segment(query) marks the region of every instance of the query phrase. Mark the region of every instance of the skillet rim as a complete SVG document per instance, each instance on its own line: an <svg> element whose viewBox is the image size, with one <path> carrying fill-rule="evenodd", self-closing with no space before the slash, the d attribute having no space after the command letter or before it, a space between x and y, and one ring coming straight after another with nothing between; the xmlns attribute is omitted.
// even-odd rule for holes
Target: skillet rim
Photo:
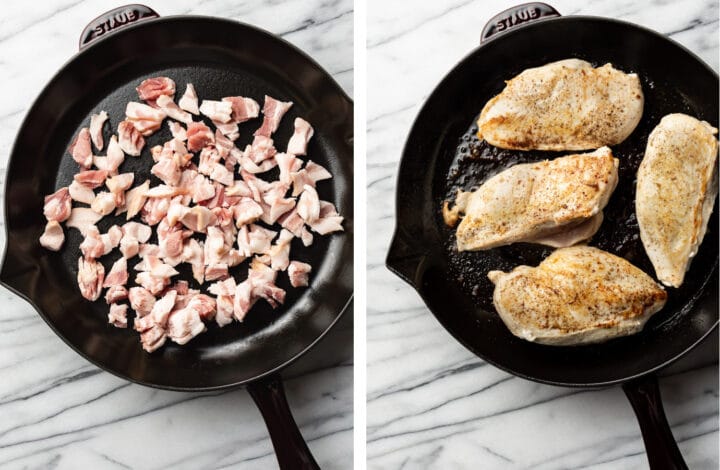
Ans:
<svg viewBox="0 0 720 470"><path fill-rule="evenodd" d="M592 15L571 15L547 18L515 28L482 42L465 55L443 75L427 96L415 117L406 138L401 155L396 176L395 195L395 227L388 246L385 264L390 271L412 287L422 299L425 307L454 339L475 356L499 369L521 378L543 384L573 388L601 388L625 383L661 370L684 356L718 330L720 318L716 318L713 324L697 339L672 357L640 372L615 379L583 382L569 382L546 379L515 371L506 366L489 359L475 350L476 348L457 334L446 325L445 315L436 313L428 304L420 286L414 281L419 280L417 274L428 257L427 240L423 239L420 248L426 252L419 256L414 268L416 280L403 273L401 269L392 265L391 259L395 251L399 250L398 245L407 242L401 233L402 229L398 222L398 215L401 211L401 186L403 182L403 175L409 171L407 166L411 160L408 155L411 138L422 116L428 113L427 107L431 99L446 82L449 76L478 53L485 46L503 38L521 34L528 28L543 28L543 24L558 22L583 22L603 24L612 24L639 31L660 41L664 41L677 48L704 68L719 81L718 73L696 54L686 47L668 36L642 25L618 19ZM696 294L697 302L707 302L707 298L717 291L717 286L709 285L718 272L719 256L714 262L713 267ZM694 310L701 307L696 302ZM715 210L720 210L716 204Z"/></svg>
<svg viewBox="0 0 720 470"><path fill-rule="evenodd" d="M90 54L97 45L133 32L138 29L155 25L159 23L208 21L247 29L253 34L259 34L270 40L276 41L291 53L298 55L323 76L330 88L329 92L337 95L349 104L350 110L347 114L351 121L354 117L354 102L329 72L307 53L282 37L260 27L233 19L203 15L169 15L144 20L124 27L110 34L105 35L93 41L67 59L45 84L28 109L15 133L4 175L5 181L3 196L4 224L5 243L0 260L0 285L27 302L62 341L87 361L100 369L126 381L157 389L182 392L206 392L235 389L278 373L302 357L326 336L347 312L354 299L354 282L348 297L344 302L332 321L317 337L298 352L278 365L247 379L211 386L179 386L155 383L131 377L120 371L100 363L61 334L55 325L39 307L27 295L10 284L3 277L9 245L10 231L7 216L8 212L8 175L12 172L18 149L18 138L24 129L31 124L40 102L45 99L54 84L78 58L86 54ZM354 165L354 149L347 139L352 139L354 132L354 125L348 125L350 133L342 136L342 143L348 146L347 152ZM349 185L353 187L354 178L350 174ZM351 255L354 251L354 241L351 241ZM355 199L353 188L351 197ZM354 266L354 256L350 259Z"/></svg>

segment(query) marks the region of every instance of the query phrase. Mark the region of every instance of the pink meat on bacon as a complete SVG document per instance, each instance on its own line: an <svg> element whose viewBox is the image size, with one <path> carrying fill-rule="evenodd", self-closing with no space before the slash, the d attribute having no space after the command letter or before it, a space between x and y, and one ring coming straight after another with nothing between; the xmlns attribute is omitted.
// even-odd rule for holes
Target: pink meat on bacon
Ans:
<svg viewBox="0 0 720 470"><path fill-rule="evenodd" d="M110 307L108 315L108 322L114 326L120 328L127 328L127 313L128 305L124 304L117 304L113 303Z"/></svg>
<svg viewBox="0 0 720 470"><path fill-rule="evenodd" d="M91 204L91 209L97 213L103 216L110 214L116 207L116 199L115 195L109 192L99 192Z"/></svg>
<svg viewBox="0 0 720 470"><path fill-rule="evenodd" d="M246 148L245 154L253 163L257 164L273 157L277 152L274 146L274 143L272 139L266 136L260 135L255 136L251 145Z"/></svg>
<svg viewBox="0 0 720 470"><path fill-rule="evenodd" d="M128 298L132 309L137 313L138 317L144 317L150 313L156 301L155 296L148 290L142 287L133 287L129 289Z"/></svg>
<svg viewBox="0 0 720 470"><path fill-rule="evenodd" d="M47 223L43 233L39 239L39 243L44 247L52 251L59 251L64 242L65 238L63 229L59 222L52 220Z"/></svg>
<svg viewBox="0 0 720 470"><path fill-rule="evenodd" d="M78 173L74 175L74 181L93 189L97 188L103 185L109 173L105 170L86 170Z"/></svg>
<svg viewBox="0 0 720 470"><path fill-rule="evenodd" d="M312 126L304 119L297 117L294 122L294 133L290 139L287 148L287 153L295 155L305 155L307 150L307 145L314 133Z"/></svg>
<svg viewBox="0 0 720 470"><path fill-rule="evenodd" d="M200 106L199 111L206 116L210 118L213 122L227 123L231 121L232 107L231 103L222 101L204 100Z"/></svg>
<svg viewBox="0 0 720 470"><path fill-rule="evenodd" d="M113 135L109 141L107 150L106 155L106 165L103 169L107 170L111 174L116 174L117 171L120 165L124 162L125 156L124 152L120 145L118 141L117 136Z"/></svg>
<svg viewBox="0 0 720 470"><path fill-rule="evenodd" d="M262 125L254 134L269 137L276 131L282 118L294 103L290 102L282 102L266 95L263 107L263 111L264 119Z"/></svg>
<svg viewBox="0 0 720 470"><path fill-rule="evenodd" d="M202 149L206 146L214 142L214 135L210 129L203 122L193 122L188 125L186 135L187 133L187 147L189 151L196 152Z"/></svg>
<svg viewBox="0 0 720 470"><path fill-rule="evenodd" d="M131 187L134 181L134 173L125 173L113 176L106 179L105 184L115 198L115 203L117 207L124 206L126 202L125 197L125 191Z"/></svg>
<svg viewBox="0 0 720 470"><path fill-rule="evenodd" d="M315 182L323 180L332 178L332 175L325 168L309 159L306 165L305 169L307 172L309 177Z"/></svg>
<svg viewBox="0 0 720 470"><path fill-rule="evenodd" d="M69 147L68 151L72 156L76 163L77 162L81 169L85 170L90 168L93 162L93 158L91 144L91 136L88 128L82 128Z"/></svg>
<svg viewBox="0 0 720 470"><path fill-rule="evenodd" d="M108 116L107 112L103 110L100 113L91 115L91 120L89 128L89 131L92 142L98 150L102 150L104 143L103 137L102 130L104 124L107 120Z"/></svg>
<svg viewBox="0 0 720 470"><path fill-rule="evenodd" d="M85 237L83 241L79 246L80 249L86 260L93 260L99 258L105 254L105 246L99 232L96 226L90 226L86 231Z"/></svg>
<svg viewBox="0 0 720 470"><path fill-rule="evenodd" d="M133 156L140 156L142 149L145 145L145 141L143 135L137 130L132 122L127 120L121 121L118 126L118 139L120 148L127 154Z"/></svg>
<svg viewBox="0 0 720 470"><path fill-rule="evenodd" d="M103 287L120 286L126 285L128 280L127 261L123 256L114 263L110 271L105 278L104 282Z"/></svg>
<svg viewBox="0 0 720 470"><path fill-rule="evenodd" d="M66 220L66 226L78 229L81 234L85 235L88 229L99 221L103 217L90 208L72 208L70 217Z"/></svg>
<svg viewBox="0 0 720 470"><path fill-rule="evenodd" d="M176 90L176 86L174 81L168 77L153 77L142 81L136 90L140 99L143 100L153 107L157 106L155 102L159 97L164 95L172 98L174 95Z"/></svg>
<svg viewBox="0 0 720 470"><path fill-rule="evenodd" d="M126 286L116 285L108 288L106 292L105 299L108 305L119 302L128 298L128 292Z"/></svg>
<svg viewBox="0 0 720 470"><path fill-rule="evenodd" d="M70 217L72 208L72 201L68 187L63 187L51 195L45 196L44 201L43 213L48 221L64 222Z"/></svg>
<svg viewBox="0 0 720 470"><path fill-rule="evenodd" d="M180 182L182 172L176 161L170 158L161 158L151 169L151 173L161 179L165 184L175 186Z"/></svg>
<svg viewBox="0 0 720 470"><path fill-rule="evenodd" d="M309 264L297 261L291 261L287 269L289 279L292 286L295 287L308 286L308 278L312 268Z"/></svg>
<svg viewBox="0 0 720 470"><path fill-rule="evenodd" d="M167 117L166 113L161 109L157 109L142 103L133 102L129 102L126 107L126 120L131 122L136 129L144 136L148 136L152 134L160 128L163 120Z"/></svg>
<svg viewBox="0 0 720 470"><path fill-rule="evenodd" d="M191 114L183 110L175 103L171 97L165 95L161 95L156 101L157 106L169 117L177 120L184 123L188 124L192 122L192 118Z"/></svg>
<svg viewBox="0 0 720 470"><path fill-rule="evenodd" d="M195 309L187 307L175 311L169 316L167 334L169 338L178 344L183 345L199 334L205 331L206 327L202 321L199 312Z"/></svg>
<svg viewBox="0 0 720 470"><path fill-rule="evenodd" d="M89 187L77 182L78 181L73 181L68 188L71 199L75 201L80 202L87 204L91 204L95 198L95 194L93 190Z"/></svg>
<svg viewBox="0 0 720 470"><path fill-rule="evenodd" d="M105 271L102 264L94 260L85 260L82 256L78 260L78 273L77 278L80 291L82 296L88 300L93 301L97 300L101 294Z"/></svg>
<svg viewBox="0 0 720 470"><path fill-rule="evenodd" d="M236 96L229 97L223 97L222 100L231 103L232 109L232 113L231 117L233 122L237 123L241 123L249 120L258 117L260 109L258 103L251 98Z"/></svg>
<svg viewBox="0 0 720 470"><path fill-rule="evenodd" d="M213 264L205 267L205 280L210 281L222 279L228 276L228 265L223 263L219 263L217 264Z"/></svg>
<svg viewBox="0 0 720 470"><path fill-rule="evenodd" d="M199 113L198 102L198 98L194 87L192 83L188 83L186 86L186 90L185 92L179 101L178 104L180 108L193 114L198 115Z"/></svg>

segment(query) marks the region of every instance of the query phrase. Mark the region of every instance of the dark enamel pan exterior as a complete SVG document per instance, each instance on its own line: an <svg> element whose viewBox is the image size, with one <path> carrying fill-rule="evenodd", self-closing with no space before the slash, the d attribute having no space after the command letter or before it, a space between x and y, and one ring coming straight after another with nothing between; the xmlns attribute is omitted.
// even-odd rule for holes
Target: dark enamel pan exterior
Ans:
<svg viewBox="0 0 720 470"><path fill-rule="evenodd" d="M303 354L327 333L349 306L353 287L353 205L352 102L337 84L314 60L284 40L249 25L215 18L183 16L144 20L94 42L64 65L33 104L18 133L7 170L5 203L7 246L0 279L4 285L31 303L55 332L72 348L101 368L130 381L164 389L193 391L212 390L241 385L273 374ZM314 125L315 135L309 149L310 158L329 168L334 177L319 188L321 198L333 201L345 218L345 232L317 238L310 250L295 249L298 259L313 263L310 288L288 291L287 303L275 311L259 303L243 324L233 324L221 329L213 327L182 348L170 343L151 355L141 350L136 332L108 326L102 299L92 304L81 297L75 282L79 235L75 230L66 229L66 243L60 254L43 250L36 241L43 230L43 196L68 183L77 168L66 151L69 142L91 113L107 109L115 129L127 101L138 100L134 88L142 79L163 72L175 78L181 95L187 82L194 82L201 98L214 99L234 94L246 94L261 102L264 92L295 103L275 137L280 149L291 135L294 116L302 116ZM149 161L128 157L121 171L140 171L149 176ZM166 126L148 140L146 149L171 137ZM250 139L256 123L241 126L241 145ZM114 219L99 223L103 232ZM111 133L105 126L106 143Z"/></svg>
<svg viewBox="0 0 720 470"><path fill-rule="evenodd" d="M504 82L523 69L575 56L601 64L610 62L620 69L651 74L657 87L676 87L686 97L697 117L718 126L718 75L687 49L657 33L632 24L603 18L571 16L543 20L508 31L477 48L461 61L439 84L422 107L406 142L398 175L396 209L397 225L387 259L388 267L417 290L433 314L456 339L484 360L517 376L548 384L576 387L599 387L628 381L660 369L682 356L714 331L718 323L718 207L717 202L704 242L687 275L687 282L698 288L684 300L684 308L636 335L598 345L578 347L550 347L523 341L510 334L495 312L481 309L458 286L449 271L439 208L445 177L459 140L486 101L501 90Z"/></svg>

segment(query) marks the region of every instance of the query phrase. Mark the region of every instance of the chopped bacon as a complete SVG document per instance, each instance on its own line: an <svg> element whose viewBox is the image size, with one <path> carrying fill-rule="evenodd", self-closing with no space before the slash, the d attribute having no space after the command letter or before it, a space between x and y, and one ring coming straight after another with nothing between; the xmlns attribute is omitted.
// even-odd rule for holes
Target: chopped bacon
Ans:
<svg viewBox="0 0 720 470"><path fill-rule="evenodd" d="M196 152L202 149L209 144L214 142L214 135L210 129L202 122L193 122L187 125L187 147L189 151Z"/></svg>
<svg viewBox="0 0 720 470"><path fill-rule="evenodd" d="M232 142L239 138L239 128L237 123L233 122L224 123L217 121L212 121L217 130L216 137L218 132L219 133L226 137L226 138Z"/></svg>
<svg viewBox="0 0 720 470"><path fill-rule="evenodd" d="M295 155L306 155L307 145L314 133L312 126L308 122L301 118L297 117L294 121L294 133L290 139L287 148L287 153Z"/></svg>
<svg viewBox="0 0 720 470"><path fill-rule="evenodd" d="M128 236L137 239L141 243L146 243L152 235L152 230L149 226L136 222L128 222L123 225L122 230L124 236Z"/></svg>
<svg viewBox="0 0 720 470"><path fill-rule="evenodd" d="M138 274L135 279L135 282L144 288L148 290L151 294L156 295L163 291L163 290L170 282L169 278L165 277L153 276L149 271L143 271Z"/></svg>
<svg viewBox="0 0 720 470"><path fill-rule="evenodd" d="M259 104L251 98L238 96L232 96L228 97L223 97L222 100L231 103L232 111L232 120L236 123L241 123L249 120L258 117L260 109Z"/></svg>
<svg viewBox="0 0 720 470"><path fill-rule="evenodd" d="M99 214L103 216L110 214L116 207L116 199L115 195L109 192L101 192L96 195L94 200L91 205L91 209Z"/></svg>
<svg viewBox="0 0 720 470"><path fill-rule="evenodd" d="M72 208L71 214L66 223L66 226L78 229L82 235L85 235L89 227L95 225L103 216L88 208Z"/></svg>
<svg viewBox="0 0 720 470"><path fill-rule="evenodd" d="M296 207L279 218L278 221L282 227L286 229L295 235L295 236L300 237L303 229L304 229L304 220L300 216L297 211L297 205Z"/></svg>
<svg viewBox="0 0 720 470"><path fill-rule="evenodd" d="M236 226L239 228L246 224L254 222L263 214L263 209L254 199L247 197L242 197L239 203L233 206L233 216L236 222Z"/></svg>
<svg viewBox="0 0 720 470"><path fill-rule="evenodd" d="M344 218L340 216L332 203L325 201L320 201L320 207L319 218L312 222L308 222L308 224L312 230L322 235L325 235L337 231L343 231L342 223Z"/></svg>
<svg viewBox="0 0 720 470"><path fill-rule="evenodd" d="M290 102L282 102L266 95L263 107L263 112L264 118L262 126L253 134L257 136L260 135L268 137L276 131L282 118L294 103Z"/></svg>
<svg viewBox="0 0 720 470"><path fill-rule="evenodd" d="M121 257L114 263L110 271L105 278L104 282L103 287L119 286L123 286L127 283L128 279L127 262L126 258Z"/></svg>
<svg viewBox="0 0 720 470"><path fill-rule="evenodd" d="M211 210L206 207L198 205L200 206L195 206L187 210L179 219L182 224L189 229L195 232L205 232L208 225L213 225L216 221L216 217Z"/></svg>
<svg viewBox="0 0 720 470"><path fill-rule="evenodd" d="M207 100L204 100L200 106L199 111L214 121L222 123L227 123L231 121L232 107L231 102Z"/></svg>
<svg viewBox="0 0 720 470"><path fill-rule="evenodd" d="M77 278L80 291L82 296L88 300L93 301L97 300L101 294L103 281L104 281L104 268L102 264L94 260L85 260L82 256L78 260L78 273Z"/></svg>
<svg viewBox="0 0 720 470"><path fill-rule="evenodd" d="M105 182L106 186L115 197L115 203L117 207L121 207L125 205L125 191L128 190L134 181L134 173L125 173L109 177Z"/></svg>
<svg viewBox="0 0 720 470"><path fill-rule="evenodd" d="M141 343L144 350L150 353L160 348L165 342L167 338L167 335L164 329L156 325L153 325L141 333Z"/></svg>
<svg viewBox="0 0 720 470"><path fill-rule="evenodd" d="M107 304L112 304L124 300L128 298L128 292L126 287L121 285L113 285L115 286L110 286L106 292L105 299Z"/></svg>
<svg viewBox="0 0 720 470"><path fill-rule="evenodd" d="M299 170L301 171L291 173L291 177L293 186L293 190L292 195L295 196L301 195L306 185L310 186L314 188L315 186L315 182L310 176L306 169Z"/></svg>
<svg viewBox="0 0 720 470"><path fill-rule="evenodd" d="M189 112L184 111L174 102L172 98L165 95L161 95L156 101L157 106L169 117L177 120L184 123L188 124L192 122L192 116Z"/></svg>
<svg viewBox="0 0 720 470"><path fill-rule="evenodd" d="M124 304L120 304L112 303L108 315L108 322L114 326L120 328L127 328L127 313L128 305Z"/></svg>
<svg viewBox="0 0 720 470"><path fill-rule="evenodd" d="M192 192L193 198L193 202L199 202L207 200L213 198L215 195L216 188L209 179L202 175L198 174L195 178L193 182L193 188Z"/></svg>
<svg viewBox="0 0 720 470"><path fill-rule="evenodd" d="M61 188L51 195L45 196L44 201L43 213L48 221L64 222L71 216L72 206L72 198L71 198L68 187Z"/></svg>
<svg viewBox="0 0 720 470"><path fill-rule="evenodd" d="M219 296L224 296L222 295L230 296L234 295L236 285L235 281L233 277L229 277L225 279L214 283L208 287L208 292L214 295Z"/></svg>
<svg viewBox="0 0 720 470"><path fill-rule="evenodd" d="M275 158L280 172L279 179L281 183L289 184L292 182L291 175L295 163L298 159L293 155L289 153L276 153Z"/></svg>
<svg viewBox="0 0 720 470"><path fill-rule="evenodd" d="M172 98L174 95L176 90L176 86L174 81L168 77L154 77L142 81L136 90L140 99L145 101L151 106L156 107L156 100L161 96L168 96Z"/></svg>
<svg viewBox="0 0 720 470"><path fill-rule="evenodd" d="M216 264L209 265L205 267L205 277L204 275L206 281L211 281L215 280L222 279L228 276L228 264L220 263Z"/></svg>
<svg viewBox="0 0 720 470"><path fill-rule="evenodd" d="M79 246L80 249L84 257L89 260L97 259L105 254L105 246L97 228L95 225L88 227L83 241Z"/></svg>
<svg viewBox="0 0 720 470"><path fill-rule="evenodd" d="M221 295L216 298L216 311L215 320L219 327L222 327L232 322L233 318L234 308L234 291L232 295Z"/></svg>
<svg viewBox="0 0 720 470"><path fill-rule="evenodd" d="M141 219L147 224L153 226L159 223L167 214L170 203L170 198L149 198L141 210Z"/></svg>
<svg viewBox="0 0 720 470"><path fill-rule="evenodd" d="M52 220L47 222L44 232L39 239L39 243L44 247L52 251L59 251L64 242L65 238L63 229L59 222Z"/></svg>
<svg viewBox="0 0 720 470"><path fill-rule="evenodd" d="M245 149L245 156L249 158L254 163L258 164L274 156L277 152L274 146L274 140L266 136L260 135L256 135L253 140L252 144Z"/></svg>
<svg viewBox="0 0 720 470"><path fill-rule="evenodd" d="M275 244L268 250L267 254L269 258L271 268L276 271L287 269L289 264L290 244L295 235L285 229L283 229Z"/></svg>
<svg viewBox="0 0 720 470"><path fill-rule="evenodd" d="M160 128L163 120L168 116L162 109L154 108L145 104L134 102L128 102L125 112L126 116L126 120L131 122L136 129L144 136L148 136L152 134Z"/></svg>
<svg viewBox="0 0 720 470"><path fill-rule="evenodd" d="M170 131L173 138L182 141L186 141L187 137L186 130L180 123L172 121L168 121L168 126Z"/></svg>
<svg viewBox="0 0 720 470"><path fill-rule="evenodd" d="M185 92L179 101L178 104L180 108L193 114L198 115L199 113L198 102L198 98L195 90L193 84L189 83L186 86L186 90Z"/></svg>
<svg viewBox="0 0 720 470"><path fill-rule="evenodd" d="M75 181L93 189L97 188L103 185L109 173L105 170L86 170L78 173L74 175L74 181Z"/></svg>
<svg viewBox="0 0 720 470"><path fill-rule="evenodd" d="M118 225L114 225L109 228L107 233L100 235L104 248L103 255L107 254L119 245L123 236L123 231Z"/></svg>
<svg viewBox="0 0 720 470"><path fill-rule="evenodd" d="M191 297L186 307L184 308L195 310L199 315L202 320L209 320L213 319L216 311L216 303L213 298L204 294L196 294Z"/></svg>
<svg viewBox="0 0 720 470"><path fill-rule="evenodd" d="M164 327L167 325L168 319L175 305L178 294L177 290L169 289L163 297L156 301L150 313L153 321L158 325Z"/></svg>
<svg viewBox="0 0 720 470"><path fill-rule="evenodd" d="M76 163L77 162L81 169L85 170L90 168L93 162L93 158L91 144L91 137L88 128L82 128L69 147L68 151L72 156Z"/></svg>
<svg viewBox="0 0 720 470"><path fill-rule="evenodd" d="M306 163L305 169L312 180L316 182L323 180L332 178L332 175L325 168L311 160Z"/></svg>
<svg viewBox="0 0 720 470"><path fill-rule="evenodd" d="M140 156L142 148L145 146L145 141L142 134L137 130L131 121L125 120L118 124L118 139L120 148L127 154L133 156Z"/></svg>
<svg viewBox="0 0 720 470"><path fill-rule="evenodd" d="M229 187L225 188L225 197L248 197L252 198L253 194L246 182L241 180L235 180L234 185Z"/></svg>
<svg viewBox="0 0 720 470"><path fill-rule="evenodd" d="M161 158L151 169L151 173L159 178L167 185L176 186L180 181L182 173L176 161L170 158Z"/></svg>
<svg viewBox="0 0 720 470"><path fill-rule="evenodd" d="M290 282L293 287L299 287L308 285L308 278L312 268L309 264L297 261L291 261L287 269L288 274Z"/></svg>
<svg viewBox="0 0 720 470"><path fill-rule="evenodd" d="M92 114L89 129L89 131L92 142L98 150L102 150L104 143L102 131L103 126L105 122L109 118L107 112L103 110L99 114Z"/></svg>
<svg viewBox="0 0 720 470"><path fill-rule="evenodd" d="M184 261L191 264L194 278L201 284L204 282L204 248L196 239L188 239L185 243L183 249L182 257Z"/></svg>
<svg viewBox="0 0 720 470"><path fill-rule="evenodd" d="M264 253L269 250L272 245L272 241L277 234L277 232L264 228L258 225L250 224L241 228L238 232L237 239L238 251L244 256L248 257L257 253Z"/></svg>
<svg viewBox="0 0 720 470"><path fill-rule="evenodd" d="M307 247L311 245L313 242L313 238L314 238L312 234L307 228L303 226L301 231L301 235L300 235L303 245Z"/></svg>
<svg viewBox="0 0 720 470"><path fill-rule="evenodd" d="M168 322L167 336L172 340L178 344L183 345L199 334L205 331L206 328L200 317L199 313L195 308L186 307L171 313Z"/></svg>
<svg viewBox="0 0 720 470"><path fill-rule="evenodd" d="M146 180L144 183L129 190L125 194L125 205L117 210L116 215L126 212L126 221L132 218L140 212L146 203L147 198L146 194L150 187L150 181Z"/></svg>
<svg viewBox="0 0 720 470"><path fill-rule="evenodd" d="M95 197L94 191L90 188L76 181L73 181L68 188L70 196L74 201L81 202L86 204L90 204L94 201Z"/></svg>
<svg viewBox="0 0 720 470"><path fill-rule="evenodd" d="M106 160L106 165L103 169L107 170L111 174L115 174L117 171L120 165L124 162L125 156L124 152L118 141L116 136L112 135L110 141L108 144Z"/></svg>
<svg viewBox="0 0 720 470"><path fill-rule="evenodd" d="M226 158L233 152L239 152L232 141L222 133L220 129L218 128L215 133L215 146L217 151L221 158Z"/></svg>
<svg viewBox="0 0 720 470"><path fill-rule="evenodd" d="M132 309L137 313L139 317L144 317L150 313L156 301L155 296L148 290L142 287L133 287L129 289L128 297Z"/></svg>
<svg viewBox="0 0 720 470"><path fill-rule="evenodd" d="M174 258L180 256L183 250L184 235L181 225L177 224L170 226L166 218L159 223L157 228L158 244L163 257L169 257Z"/></svg>
<svg viewBox="0 0 720 470"><path fill-rule="evenodd" d="M230 186L234 184L234 177L233 173L229 171L223 164L215 163L212 168L208 176L212 179L226 186Z"/></svg>
<svg viewBox="0 0 720 470"><path fill-rule="evenodd" d="M171 198L180 195L184 195L188 192L185 188L181 188L173 186L165 185L157 185L145 192L145 197L146 195L149 199L164 198Z"/></svg>

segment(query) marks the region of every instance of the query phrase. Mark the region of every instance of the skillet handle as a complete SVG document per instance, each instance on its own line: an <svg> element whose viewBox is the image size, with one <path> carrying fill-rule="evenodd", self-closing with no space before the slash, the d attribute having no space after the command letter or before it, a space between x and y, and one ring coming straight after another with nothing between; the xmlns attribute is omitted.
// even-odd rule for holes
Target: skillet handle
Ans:
<svg viewBox="0 0 720 470"><path fill-rule="evenodd" d="M139 4L131 4L115 8L100 15L89 23L84 29L81 34L79 42L79 50L83 50L93 42L106 35L131 24L141 21L154 18L160 18L159 14L149 7Z"/></svg>
<svg viewBox="0 0 720 470"><path fill-rule="evenodd" d="M657 377L653 374L625 383L623 389L631 404L637 417L641 430L646 449L650 470L687 470L688 468L678 447L666 418L663 407Z"/></svg>
<svg viewBox="0 0 720 470"><path fill-rule="evenodd" d="M301 434L289 408L281 378L278 374L274 374L267 378L252 382L246 388L258 407L262 415L268 429L278 461L280 470L293 470L297 469L318 470L320 469Z"/></svg>
<svg viewBox="0 0 720 470"><path fill-rule="evenodd" d="M412 286L417 286L418 270L425 258L424 254L420 253L411 246L406 240L407 235L403 234L401 229L397 229L392 239L386 260L386 265L388 269Z"/></svg>
<svg viewBox="0 0 720 470"><path fill-rule="evenodd" d="M509 30L531 22L549 18L561 16L559 12L551 6L544 3L536 2L530 2L507 9L492 17L485 26L482 31L480 39L481 44L487 41L492 37L503 33Z"/></svg>

